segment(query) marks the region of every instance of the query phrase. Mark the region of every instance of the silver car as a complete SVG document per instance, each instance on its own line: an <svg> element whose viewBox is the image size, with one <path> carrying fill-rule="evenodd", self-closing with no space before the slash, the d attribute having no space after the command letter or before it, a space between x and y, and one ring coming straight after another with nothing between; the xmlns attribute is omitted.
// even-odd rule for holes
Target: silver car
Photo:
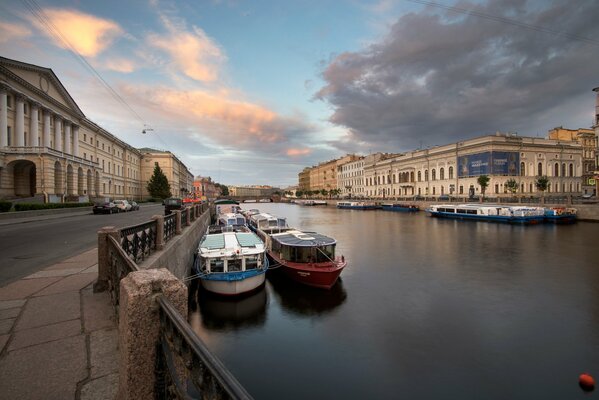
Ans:
<svg viewBox="0 0 599 400"><path fill-rule="evenodd" d="M130 211L132 207L130 203L126 200L114 200L115 207L116 206L119 210L119 212L125 212Z"/></svg>

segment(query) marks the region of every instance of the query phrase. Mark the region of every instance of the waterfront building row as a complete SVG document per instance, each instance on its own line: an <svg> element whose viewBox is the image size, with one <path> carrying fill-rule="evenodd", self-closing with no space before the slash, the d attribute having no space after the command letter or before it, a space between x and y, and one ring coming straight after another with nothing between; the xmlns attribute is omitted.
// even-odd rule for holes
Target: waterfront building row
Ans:
<svg viewBox="0 0 599 400"><path fill-rule="evenodd" d="M80 201L97 197L119 197L139 200L148 196L146 187L156 162L163 167L175 196L192 189L193 179L186 166L170 152L134 148L87 118L51 69L0 57L0 198L33 198L47 202Z"/></svg>
<svg viewBox="0 0 599 400"><path fill-rule="evenodd" d="M281 189L275 187L269 186L228 186L229 192L230 195L236 197L270 197L275 192L281 192Z"/></svg>

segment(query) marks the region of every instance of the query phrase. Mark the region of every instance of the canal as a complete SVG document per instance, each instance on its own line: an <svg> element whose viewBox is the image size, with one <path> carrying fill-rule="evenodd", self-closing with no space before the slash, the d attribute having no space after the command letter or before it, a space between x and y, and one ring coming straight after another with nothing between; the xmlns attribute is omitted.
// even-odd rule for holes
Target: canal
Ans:
<svg viewBox="0 0 599 400"><path fill-rule="evenodd" d="M335 287L329 292L293 284L270 272L265 288L242 300L234 301L208 296L200 291L189 318L194 329L256 399L533 399L572 399L588 397L577 385L578 375L586 371L599 378L599 224L587 223L563 226L545 225L527 226L435 219L422 213L410 214L382 211L337 210L333 207L305 207L287 204L247 204L243 206L287 217L288 225L329 235L338 239L337 255L344 254L349 263Z"/></svg>

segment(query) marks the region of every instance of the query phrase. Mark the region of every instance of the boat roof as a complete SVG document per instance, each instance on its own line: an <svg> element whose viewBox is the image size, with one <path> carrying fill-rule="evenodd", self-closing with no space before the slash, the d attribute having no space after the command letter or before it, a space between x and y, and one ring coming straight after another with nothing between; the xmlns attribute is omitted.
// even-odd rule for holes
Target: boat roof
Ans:
<svg viewBox="0 0 599 400"><path fill-rule="evenodd" d="M241 247L253 247L262 246L263 243L258 236L251 232L225 232L221 233L211 234L206 235L199 245L200 248L209 250L222 249L228 248L233 249L238 246Z"/></svg>
<svg viewBox="0 0 599 400"><path fill-rule="evenodd" d="M336 240L327 236L313 232L304 232L297 230L290 230L285 232L271 235L271 238L284 245L299 247L301 246L306 247L332 245L336 243Z"/></svg>
<svg viewBox="0 0 599 400"><path fill-rule="evenodd" d="M498 208L519 209L536 209L541 207L530 206L522 205L496 204L487 204L467 203L462 204L439 204L435 205L436 207L451 208L475 209L490 208Z"/></svg>
<svg viewBox="0 0 599 400"><path fill-rule="evenodd" d="M219 200L215 200L214 203L215 205L222 204L239 204L237 201L229 199L217 199Z"/></svg>

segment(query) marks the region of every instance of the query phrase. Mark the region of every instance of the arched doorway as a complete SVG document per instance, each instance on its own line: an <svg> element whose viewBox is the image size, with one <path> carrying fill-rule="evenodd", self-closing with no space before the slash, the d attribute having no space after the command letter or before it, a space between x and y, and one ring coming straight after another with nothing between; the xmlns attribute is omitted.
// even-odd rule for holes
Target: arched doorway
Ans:
<svg viewBox="0 0 599 400"><path fill-rule="evenodd" d="M91 170L88 169L87 172L87 194L91 197L93 194L93 187L92 174Z"/></svg>
<svg viewBox="0 0 599 400"><path fill-rule="evenodd" d="M67 195L73 195L74 193L74 175L73 168L71 164L68 164L67 169Z"/></svg>
<svg viewBox="0 0 599 400"><path fill-rule="evenodd" d="M63 168L60 162L56 160L54 167L54 194L59 195L65 194L64 193L64 173Z"/></svg>
<svg viewBox="0 0 599 400"><path fill-rule="evenodd" d="M80 166L78 169L77 192L78 196L82 196L84 193L84 175L83 170Z"/></svg>
<svg viewBox="0 0 599 400"><path fill-rule="evenodd" d="M32 161L24 160L19 160L8 163L7 167L7 172L12 171L12 178L14 191L14 195L18 197L31 197L35 195L36 191L36 166Z"/></svg>

